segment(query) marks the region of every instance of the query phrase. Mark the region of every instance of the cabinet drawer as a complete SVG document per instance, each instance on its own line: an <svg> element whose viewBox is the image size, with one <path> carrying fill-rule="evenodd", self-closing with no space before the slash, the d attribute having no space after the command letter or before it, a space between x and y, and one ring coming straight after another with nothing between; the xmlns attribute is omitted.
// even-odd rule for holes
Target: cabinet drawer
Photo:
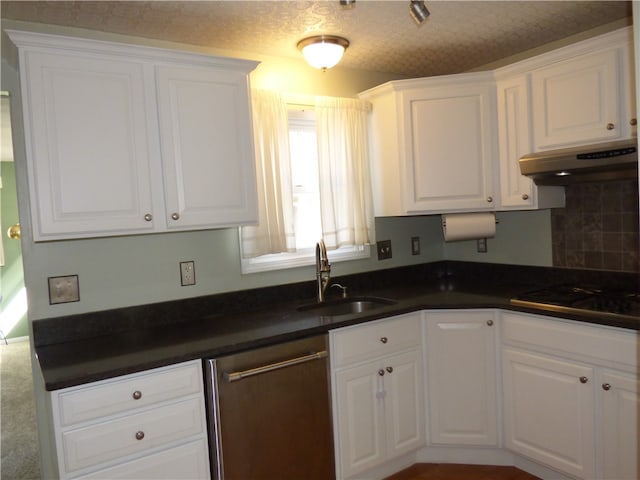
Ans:
<svg viewBox="0 0 640 480"><path fill-rule="evenodd" d="M199 434L204 433L204 424L202 420L204 398L197 397L189 400L171 404L118 419L64 432L62 434L63 455L65 464L65 471L69 472L151 449Z"/></svg>
<svg viewBox="0 0 640 480"><path fill-rule="evenodd" d="M139 408L197 393L202 390L202 377L200 360L174 366L137 374L129 375L115 379L96 383L89 387L74 387L61 391L57 396L57 406L61 425L66 426Z"/></svg>
<svg viewBox="0 0 640 480"><path fill-rule="evenodd" d="M610 364L618 368L626 367L632 370L637 369L638 335L636 331L617 329L613 327L598 326L541 316L503 312L502 317L503 341L508 344L513 344L563 356L572 356L581 360L605 365Z"/></svg>
<svg viewBox="0 0 640 480"><path fill-rule="evenodd" d="M119 465L76 478L81 479L100 479L109 480L128 479L145 480L206 479L210 478L209 469L208 448L206 440L203 439L153 454Z"/></svg>
<svg viewBox="0 0 640 480"><path fill-rule="evenodd" d="M389 318L367 324L349 327L332 332L332 342L331 349L334 368L395 352L421 344L421 312Z"/></svg>

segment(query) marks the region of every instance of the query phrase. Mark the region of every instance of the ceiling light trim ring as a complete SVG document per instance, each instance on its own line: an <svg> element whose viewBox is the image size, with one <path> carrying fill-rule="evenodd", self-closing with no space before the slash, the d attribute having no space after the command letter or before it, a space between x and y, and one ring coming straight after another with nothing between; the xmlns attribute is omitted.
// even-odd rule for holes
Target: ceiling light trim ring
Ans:
<svg viewBox="0 0 640 480"><path fill-rule="evenodd" d="M312 67L320 69L324 71L336 65L341 59L345 50L349 47L350 43L346 38L334 35L316 35L302 39L297 43L297 47L302 53L305 59Z"/></svg>

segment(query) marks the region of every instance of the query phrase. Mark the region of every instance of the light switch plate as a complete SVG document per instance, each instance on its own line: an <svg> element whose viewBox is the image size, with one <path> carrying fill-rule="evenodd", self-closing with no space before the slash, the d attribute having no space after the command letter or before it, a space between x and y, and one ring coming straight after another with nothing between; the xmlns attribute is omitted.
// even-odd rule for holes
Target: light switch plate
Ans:
<svg viewBox="0 0 640 480"><path fill-rule="evenodd" d="M79 282L78 275L68 275L66 276L48 277L49 301L51 305L61 303L78 302L79 300Z"/></svg>

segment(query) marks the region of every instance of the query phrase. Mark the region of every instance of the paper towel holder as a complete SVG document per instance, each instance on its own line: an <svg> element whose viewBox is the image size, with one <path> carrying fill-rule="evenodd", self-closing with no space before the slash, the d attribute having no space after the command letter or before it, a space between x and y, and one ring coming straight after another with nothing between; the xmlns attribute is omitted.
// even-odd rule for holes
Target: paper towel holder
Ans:
<svg viewBox="0 0 640 480"><path fill-rule="evenodd" d="M446 226L446 219L444 218L442 218L442 224L445 228ZM495 224L499 224L500 222L498 218L496 216L495 220Z"/></svg>

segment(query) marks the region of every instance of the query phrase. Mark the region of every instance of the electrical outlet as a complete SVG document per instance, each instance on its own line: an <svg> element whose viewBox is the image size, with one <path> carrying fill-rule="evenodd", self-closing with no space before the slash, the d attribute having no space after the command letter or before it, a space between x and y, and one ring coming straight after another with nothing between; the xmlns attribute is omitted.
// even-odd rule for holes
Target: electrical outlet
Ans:
<svg viewBox="0 0 640 480"><path fill-rule="evenodd" d="M51 305L56 304L74 302L79 302L79 284L78 275L66 275L68 276L48 277L49 302Z"/></svg>
<svg viewBox="0 0 640 480"><path fill-rule="evenodd" d="M392 254L391 241L389 240L385 240L383 241L378 241L377 244L378 260L388 259L392 258Z"/></svg>
<svg viewBox="0 0 640 480"><path fill-rule="evenodd" d="M477 252L480 253L487 253L487 239L485 238L479 238L481 239L477 239Z"/></svg>
<svg viewBox="0 0 640 480"><path fill-rule="evenodd" d="M180 267L181 285L183 286L196 285L195 272L194 261L185 261L180 263Z"/></svg>
<svg viewBox="0 0 640 480"><path fill-rule="evenodd" d="M419 255L420 253L420 237L416 236L411 238L411 251L412 255Z"/></svg>

